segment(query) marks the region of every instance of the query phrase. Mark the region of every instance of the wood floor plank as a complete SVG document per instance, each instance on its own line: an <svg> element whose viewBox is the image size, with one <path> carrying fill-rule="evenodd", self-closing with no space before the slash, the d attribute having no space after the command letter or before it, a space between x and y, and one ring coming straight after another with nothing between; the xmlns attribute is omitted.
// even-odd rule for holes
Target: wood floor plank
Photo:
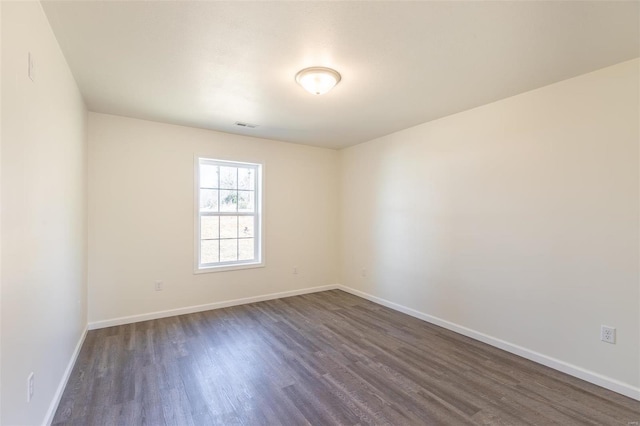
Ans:
<svg viewBox="0 0 640 426"><path fill-rule="evenodd" d="M447 330L343 292L336 290L89 331L54 418L53 425L150 425L155 426L256 425L624 425L640 421L639 402Z"/></svg>

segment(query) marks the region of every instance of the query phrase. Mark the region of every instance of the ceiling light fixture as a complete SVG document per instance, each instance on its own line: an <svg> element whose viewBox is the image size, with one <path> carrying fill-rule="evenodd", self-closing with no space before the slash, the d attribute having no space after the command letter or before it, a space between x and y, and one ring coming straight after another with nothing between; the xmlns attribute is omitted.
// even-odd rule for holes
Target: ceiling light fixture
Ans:
<svg viewBox="0 0 640 426"><path fill-rule="evenodd" d="M296 81L306 90L310 93L317 95L321 95L330 91L341 79L340 73L332 69L323 67L311 67L299 71L296 75Z"/></svg>

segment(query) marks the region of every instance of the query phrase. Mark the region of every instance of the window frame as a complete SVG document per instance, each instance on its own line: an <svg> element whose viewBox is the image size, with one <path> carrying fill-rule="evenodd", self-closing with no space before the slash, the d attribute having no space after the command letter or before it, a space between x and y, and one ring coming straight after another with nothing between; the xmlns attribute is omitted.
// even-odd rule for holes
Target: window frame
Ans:
<svg viewBox="0 0 640 426"><path fill-rule="evenodd" d="M226 159L219 156L199 155L194 155L194 265L194 274L208 273L244 269L265 267L264 244L264 228L263 207L264 187L263 176L265 167L264 162L256 161L239 161L235 159ZM200 164L208 164L226 167L246 167L255 169L255 187L254 192L255 212L209 212L201 213L200 208ZM217 217L230 216L245 216L254 217L254 252L257 258L247 261L232 261L201 264L201 216L213 216Z"/></svg>

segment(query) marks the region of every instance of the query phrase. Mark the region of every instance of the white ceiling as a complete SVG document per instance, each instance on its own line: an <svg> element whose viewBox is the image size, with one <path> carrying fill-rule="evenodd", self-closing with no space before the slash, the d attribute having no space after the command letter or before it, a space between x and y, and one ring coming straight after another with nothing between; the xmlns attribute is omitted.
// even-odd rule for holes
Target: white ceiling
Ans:
<svg viewBox="0 0 640 426"><path fill-rule="evenodd" d="M639 2L534 2L516 1L494 2L198 2L173 1L163 2L45 1L43 7L90 110L95 111L332 148L345 147L639 56ZM309 95L294 80L297 71L308 66L328 66L342 73L342 81L332 92L322 96ZM260 125L255 129L244 129L233 125L237 120Z"/></svg>

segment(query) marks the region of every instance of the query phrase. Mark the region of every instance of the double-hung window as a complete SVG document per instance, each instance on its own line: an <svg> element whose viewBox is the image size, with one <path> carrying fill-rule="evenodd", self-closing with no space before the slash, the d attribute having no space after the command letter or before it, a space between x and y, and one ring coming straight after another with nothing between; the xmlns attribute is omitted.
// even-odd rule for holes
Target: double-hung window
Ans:
<svg viewBox="0 0 640 426"><path fill-rule="evenodd" d="M261 221L262 189L262 168L260 164L227 161L198 157L196 178L197 200L196 239L197 271L202 272L215 270L262 266L262 225Z"/></svg>

